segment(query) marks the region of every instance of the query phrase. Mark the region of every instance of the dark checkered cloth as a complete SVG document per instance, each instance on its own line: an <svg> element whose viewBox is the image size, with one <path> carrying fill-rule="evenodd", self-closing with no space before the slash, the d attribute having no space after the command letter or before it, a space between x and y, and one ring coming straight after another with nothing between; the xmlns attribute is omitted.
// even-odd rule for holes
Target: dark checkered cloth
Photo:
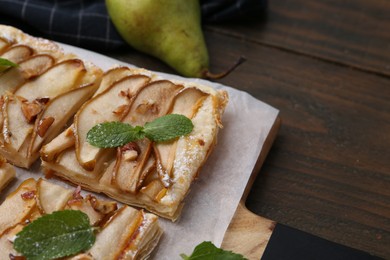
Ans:
<svg viewBox="0 0 390 260"><path fill-rule="evenodd" d="M58 41L90 49L101 50L108 50L124 46L124 42L117 32L110 20L105 5L104 0L0 0L0 23L16 26L29 33L35 34L37 33L44 37ZM219 22L250 17L260 17L266 6L266 0L201 0L202 18L204 22Z"/></svg>

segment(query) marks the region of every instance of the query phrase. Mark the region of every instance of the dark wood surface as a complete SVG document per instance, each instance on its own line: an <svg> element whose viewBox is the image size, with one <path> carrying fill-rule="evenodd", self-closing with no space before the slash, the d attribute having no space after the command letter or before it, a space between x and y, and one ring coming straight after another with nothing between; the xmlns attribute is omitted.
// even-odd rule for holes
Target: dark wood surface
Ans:
<svg viewBox="0 0 390 260"><path fill-rule="evenodd" d="M255 181L247 200L248 208L259 215L333 241L385 258L390 260L390 0L345 0L297 1L270 0L267 15L257 21L205 25L204 30L209 49L212 70L217 72L225 70L241 55L246 56L247 62L219 82L247 92L280 110L281 127L274 144ZM109 56L149 69L171 73L176 73L158 60L128 48L119 52L103 53Z"/></svg>
<svg viewBox="0 0 390 260"><path fill-rule="evenodd" d="M211 58L211 68L215 71L222 71L230 65L241 55L245 55L248 61L230 75L219 82L248 92L257 98L279 109L282 123L278 136L255 182L247 200L247 206L256 214L339 243L363 250L380 257L390 258L390 0L365 0L293 1L271 0L266 18L256 22L213 24L205 24L205 33ZM154 58L129 50L121 53L105 53L111 56L150 69L174 73L169 68Z"/></svg>

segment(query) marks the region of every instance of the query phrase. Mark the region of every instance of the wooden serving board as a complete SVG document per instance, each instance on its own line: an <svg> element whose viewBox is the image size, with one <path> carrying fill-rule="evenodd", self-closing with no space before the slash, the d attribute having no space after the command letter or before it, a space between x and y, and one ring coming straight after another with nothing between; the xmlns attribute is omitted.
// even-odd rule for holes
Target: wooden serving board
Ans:
<svg viewBox="0 0 390 260"><path fill-rule="evenodd" d="M245 202L248 195L260 169L264 162L267 155L270 150L279 130L281 122L280 117L277 117L267 137L262 150L248 182L240 202L236 209L234 216L224 236L222 244L222 248L241 254L249 259L257 260L260 259L264 252L276 224L276 222L262 217L255 214L246 208Z"/></svg>

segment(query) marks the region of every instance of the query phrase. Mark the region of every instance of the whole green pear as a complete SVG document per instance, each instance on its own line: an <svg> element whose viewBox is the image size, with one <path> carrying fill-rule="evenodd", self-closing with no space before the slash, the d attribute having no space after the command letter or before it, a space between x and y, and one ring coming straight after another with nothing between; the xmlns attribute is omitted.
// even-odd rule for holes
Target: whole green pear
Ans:
<svg viewBox="0 0 390 260"><path fill-rule="evenodd" d="M209 64L208 53L201 26L201 20L200 5L198 0L106 0L106 5L110 16L116 28L125 41L137 50L144 52L156 57L169 65L182 75L189 77L204 77L208 70Z"/></svg>

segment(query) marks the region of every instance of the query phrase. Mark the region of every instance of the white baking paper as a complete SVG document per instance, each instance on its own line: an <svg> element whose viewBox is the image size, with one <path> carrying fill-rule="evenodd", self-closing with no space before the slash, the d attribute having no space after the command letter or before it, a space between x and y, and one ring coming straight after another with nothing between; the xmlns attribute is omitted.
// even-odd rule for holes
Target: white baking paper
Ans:
<svg viewBox="0 0 390 260"><path fill-rule="evenodd" d="M164 232L157 250L153 253L152 258L162 260L182 259L178 256L182 253L189 255L196 245L204 241L211 241L217 246L221 245L225 233L232 218L267 137L278 115L278 110L256 99L244 92L220 84L198 79L188 79L205 85L209 85L215 88L227 90L230 98L222 120L224 127L219 133L217 146L202 169L198 179L191 188L190 192L185 200L185 205L179 220L174 223L160 218L160 222ZM117 65L133 66L105 56L68 45L61 44L66 52L73 52L83 59L90 61L105 70ZM15 189L23 180L31 177L36 178L43 177L40 168L40 163L36 162L29 171L17 167L17 180L12 182L2 193L1 202L10 191ZM158 73L167 78L189 80L173 75ZM51 179L51 181L67 187L73 188L59 180Z"/></svg>

